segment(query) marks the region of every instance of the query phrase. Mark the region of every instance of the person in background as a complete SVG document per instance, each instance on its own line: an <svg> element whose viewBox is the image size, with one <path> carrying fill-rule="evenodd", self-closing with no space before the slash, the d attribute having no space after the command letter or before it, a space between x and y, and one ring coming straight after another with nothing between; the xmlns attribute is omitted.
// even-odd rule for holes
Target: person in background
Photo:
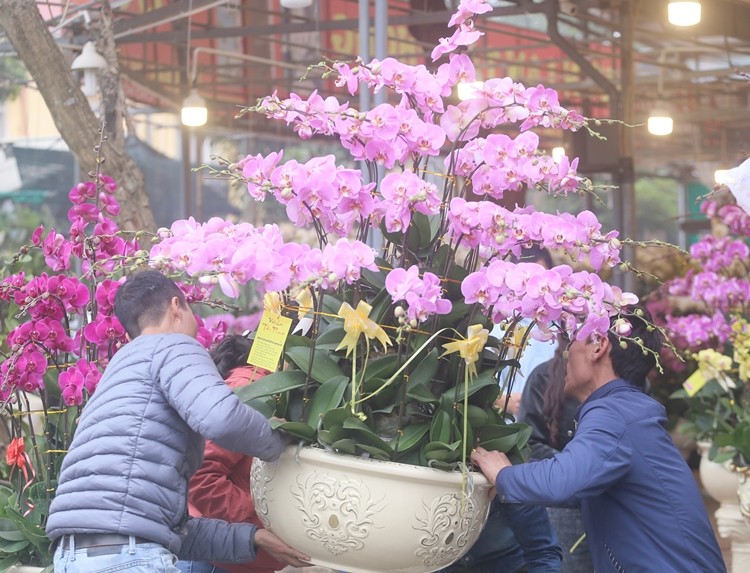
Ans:
<svg viewBox="0 0 750 573"><path fill-rule="evenodd" d="M250 489L250 473L253 457L230 451L211 441L207 441L202 465L191 478L188 496L190 515L221 519L231 523L252 523L260 529L262 525L256 513ZM246 364L252 343L247 334L226 336L210 353L220 373L230 388L237 388L251 383L267 374L266 370ZM238 564L179 561L176 566L184 573L270 573L282 569L285 565L260 549L254 561Z"/></svg>
<svg viewBox="0 0 750 573"><path fill-rule="evenodd" d="M201 463L205 437L225 447L269 461L277 459L287 443L283 433L272 429L265 417L239 401L222 379L208 352L196 339L198 325L182 291L171 279L152 269L131 276L117 290L114 308L130 340L111 359L95 392L82 411L74 437L62 465L57 490L51 505L46 531L54 548L54 566L56 573L83 573L137 569L154 573L180 573L174 564L177 559L242 562L254 560L258 549L264 549L282 562L297 566L307 566L310 557L285 544L271 532L246 523L231 524L215 519L189 517L187 510L188 480Z"/></svg>
<svg viewBox="0 0 750 573"><path fill-rule="evenodd" d="M537 366L530 374L524 388L520 407L519 420L532 428L532 433L528 443L531 447L531 460L549 459L562 450L575 434L575 415L580 405L580 401L564 393L566 367L564 355L565 344L559 344L552 359ZM550 520L559 540L563 552L561 569L562 573L593 573L593 565L585 536L580 507L547 507Z"/></svg>
<svg viewBox="0 0 750 573"><path fill-rule="evenodd" d="M519 323L514 332L511 347L506 358L511 359L517 357L520 351L519 367L515 373L511 374L510 369L504 369L500 374L500 382L501 388L506 388L511 381L512 375L512 391L508 398L503 391L494 406L498 409L505 408L507 398L507 413L517 417L519 412L522 393L528 377L535 367L553 357L557 343L554 339L550 341L539 341L530 336L526 337L526 344L522 352L520 346L528 328L531 324L530 320L524 319ZM516 262L521 263L535 263L541 265L546 269L553 268L553 262L550 252L544 247L536 245L524 249ZM495 338L502 339L506 331L496 324L491 333Z"/></svg>
<svg viewBox="0 0 750 573"><path fill-rule="evenodd" d="M497 497L502 503L553 505L580 503L591 554L596 572L720 573L727 571L694 476L666 430L665 408L642 391L647 374L653 368L662 345L660 333L653 325L646 309L624 309L612 317L608 335L593 335L579 341L573 336L568 349L565 391L582 402L578 413L576 434L563 450L551 458L513 466L504 454L477 447L470 459L496 486Z"/></svg>

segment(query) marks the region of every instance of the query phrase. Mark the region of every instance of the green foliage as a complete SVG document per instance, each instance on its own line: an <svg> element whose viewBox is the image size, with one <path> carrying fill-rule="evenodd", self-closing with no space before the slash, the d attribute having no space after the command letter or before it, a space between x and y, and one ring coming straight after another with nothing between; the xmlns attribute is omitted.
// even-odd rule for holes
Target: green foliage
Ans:
<svg viewBox="0 0 750 573"><path fill-rule="evenodd" d="M489 351L480 362L477 376L464 380L464 360L456 353L442 356L441 344L456 337L455 332L445 329L429 335L405 335L396 347L384 352L379 343L371 341L369 347L360 339L357 351L346 357L346 349L336 350L346 335L341 322L328 315L334 315L342 301L326 294L326 314L320 320L318 335L312 340L298 336L287 337L284 353L288 369L268 375L249 386L234 390L242 400L283 421L275 424L304 443L317 444L341 453L453 470L468 461L462 457L477 445L506 452L518 459L531 431L525 425L509 423L505 416L495 411L493 405L499 393L498 370L508 363ZM393 313L386 290L373 290L371 319L379 321ZM465 324L469 318L468 306L457 304L460 310L449 322ZM373 273L366 281L373 286L379 282Z"/></svg>
<svg viewBox="0 0 750 573"><path fill-rule="evenodd" d="M15 98L18 94L21 86L28 76L26 69L23 63L20 59L15 57L6 56L0 58L0 101L11 100Z"/></svg>

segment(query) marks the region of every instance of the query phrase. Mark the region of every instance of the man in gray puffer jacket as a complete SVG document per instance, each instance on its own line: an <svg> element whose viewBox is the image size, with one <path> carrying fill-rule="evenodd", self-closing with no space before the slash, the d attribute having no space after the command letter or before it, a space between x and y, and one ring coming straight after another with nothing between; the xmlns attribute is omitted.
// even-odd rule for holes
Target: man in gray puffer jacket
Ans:
<svg viewBox="0 0 750 573"><path fill-rule="evenodd" d="M117 291L114 311L131 340L113 356L94 394L82 412L70 449L65 457L47 525L47 533L55 548L54 564L56 573L86 573L108 569L139 569L162 573L180 573L174 565L176 559L234 562L254 560L256 547L262 547L275 558L296 567L308 565L309 557L285 544L271 532L246 523L229 524L219 520L187 517L187 481L202 462L205 437L225 448L269 461L277 459L286 444L283 435L271 428L264 416L240 402L220 376L208 352L196 341L197 321L177 284L157 271L144 271L128 279Z"/></svg>

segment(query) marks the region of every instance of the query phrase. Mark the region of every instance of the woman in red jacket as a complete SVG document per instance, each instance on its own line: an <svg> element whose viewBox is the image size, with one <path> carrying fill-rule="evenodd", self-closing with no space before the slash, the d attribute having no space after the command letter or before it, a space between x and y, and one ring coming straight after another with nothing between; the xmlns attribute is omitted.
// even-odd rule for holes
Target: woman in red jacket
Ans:
<svg viewBox="0 0 750 573"><path fill-rule="evenodd" d="M250 471L253 458L229 451L207 440L202 465L191 478L188 498L190 515L217 518L229 522L252 522L259 528L263 527L256 513L250 490ZM252 343L245 335L231 335L226 337L212 350L211 355L220 373L230 387L235 388L249 384L266 375L267 371L247 364L247 359ZM285 567L284 563L275 560L260 549L254 561L240 564L215 564L179 561L177 566L185 573L271 573Z"/></svg>

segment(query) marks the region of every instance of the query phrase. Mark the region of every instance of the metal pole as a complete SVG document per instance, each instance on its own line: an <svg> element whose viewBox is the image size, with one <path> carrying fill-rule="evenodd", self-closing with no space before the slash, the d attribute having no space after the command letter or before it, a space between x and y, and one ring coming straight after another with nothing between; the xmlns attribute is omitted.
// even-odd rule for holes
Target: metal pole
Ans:
<svg viewBox="0 0 750 573"><path fill-rule="evenodd" d="M635 173L633 157L633 136L632 129L623 126L620 130L621 136L621 157L619 173L619 193L622 198L621 204L622 210L622 231L624 236L633 240L637 240L635 182ZM620 102L619 118L627 125L632 125L632 114L634 90L633 39L633 26L634 22L633 3L624 3L621 7L622 36L621 57L621 73ZM623 274L621 286L624 290L635 293L636 285L636 275L632 272L627 272ZM633 246L626 246L623 250L624 258L637 267L636 252Z"/></svg>
<svg viewBox="0 0 750 573"><path fill-rule="evenodd" d="M359 0L359 21L358 25L359 33L359 53L363 62L368 63L370 60L370 35L369 0ZM360 111L364 113L370 109L370 92L366 89L360 89L359 94L359 105Z"/></svg>
<svg viewBox="0 0 750 573"><path fill-rule="evenodd" d="M388 4L387 0L375 0L375 28L374 32L375 38L375 58L381 61L387 57L388 23ZM375 104L378 105L386 101L386 91L382 90L374 95Z"/></svg>

